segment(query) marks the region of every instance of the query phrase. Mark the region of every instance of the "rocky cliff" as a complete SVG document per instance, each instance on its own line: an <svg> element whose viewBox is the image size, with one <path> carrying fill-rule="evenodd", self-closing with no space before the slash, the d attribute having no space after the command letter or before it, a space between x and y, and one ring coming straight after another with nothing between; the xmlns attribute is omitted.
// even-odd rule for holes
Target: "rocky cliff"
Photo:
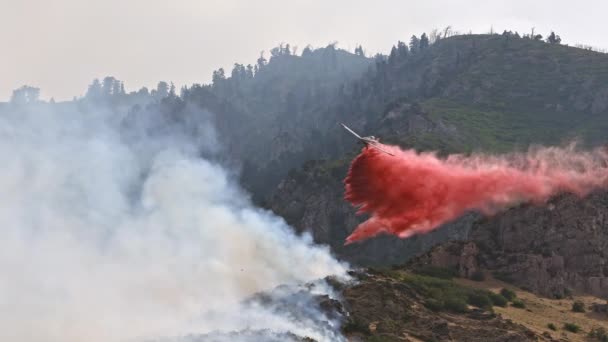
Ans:
<svg viewBox="0 0 608 342"><path fill-rule="evenodd" d="M452 242L438 246L428 253L412 261L411 265L430 265L454 268L464 277L470 277L478 271L490 271L497 277L544 296L561 298L572 292L583 292L608 299L608 255L606 251L608 247L608 193L595 193L583 200L570 195L563 195L553 199L545 206L522 205L494 217L477 221L472 226L468 239L462 242Z"/></svg>

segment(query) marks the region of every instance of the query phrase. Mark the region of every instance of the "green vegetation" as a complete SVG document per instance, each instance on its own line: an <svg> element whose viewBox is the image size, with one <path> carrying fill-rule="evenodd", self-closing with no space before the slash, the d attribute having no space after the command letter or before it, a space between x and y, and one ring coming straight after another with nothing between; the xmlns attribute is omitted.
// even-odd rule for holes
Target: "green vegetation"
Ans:
<svg viewBox="0 0 608 342"><path fill-rule="evenodd" d="M581 327L573 323L565 323L563 328L568 331L573 333L577 333L581 331Z"/></svg>
<svg viewBox="0 0 608 342"><path fill-rule="evenodd" d="M514 299L511 305L516 308L524 309L526 306L524 302L522 300L518 299Z"/></svg>
<svg viewBox="0 0 608 342"><path fill-rule="evenodd" d="M454 74L446 75L437 82L438 90L457 82L468 86L453 90L448 97L439 92L419 102L423 110L434 122L441 122L456 129L457 135L443 134L440 139L463 152L481 150L498 152L527 147L530 143L559 144L565 139L583 135L590 140L602 139L598 132L608 124L606 116L591 116L584 114L594 110L590 104L580 102L576 105L562 96L560 92L578 93L576 83L591 79L597 74L604 82L608 81L608 59L603 55L581 50L506 36L475 35L455 37L439 42L430 48L427 58L433 61L451 60L449 54L466 41L475 41L480 47L470 52L483 59L471 61L468 68L453 70ZM422 74L431 67L420 63L415 65L419 70L405 63L405 67L396 72ZM555 84L560 84L562 91L555 90ZM554 57L554 63L546 62ZM596 106L595 111L603 110ZM587 94L593 96L593 90Z"/></svg>
<svg viewBox="0 0 608 342"><path fill-rule="evenodd" d="M343 332L346 333L352 333L357 332L361 333L368 334L370 333L369 328L366 324L355 319L356 318L352 318L346 322L342 328Z"/></svg>
<svg viewBox="0 0 608 342"><path fill-rule="evenodd" d="M504 297L509 301L512 301L517 297L515 292L506 288L502 288L504 289L501 289L500 294Z"/></svg>
<svg viewBox="0 0 608 342"><path fill-rule="evenodd" d="M588 337L603 342L608 342L608 333L605 328L601 327L595 327L589 332Z"/></svg>
<svg viewBox="0 0 608 342"><path fill-rule="evenodd" d="M550 322L547 326L550 330L555 331L557 331L557 328L555 324L551 323Z"/></svg>
<svg viewBox="0 0 608 342"><path fill-rule="evenodd" d="M416 274L432 277L443 279L451 279L457 276L456 270L447 268L426 265L415 269L412 271Z"/></svg>
<svg viewBox="0 0 608 342"><path fill-rule="evenodd" d="M494 306L506 307L508 304L508 300L502 295L491 292L489 295L492 302Z"/></svg>
<svg viewBox="0 0 608 342"><path fill-rule="evenodd" d="M477 307L482 308L487 310L491 310L493 305L493 303L491 299L491 293L488 291L479 290L469 294L467 298L468 299L468 303Z"/></svg>
<svg viewBox="0 0 608 342"><path fill-rule="evenodd" d="M442 301L432 298L428 298L424 303L425 307L431 310L436 312L440 311L444 308L444 304Z"/></svg>
<svg viewBox="0 0 608 342"><path fill-rule="evenodd" d="M458 313L463 313L467 312L467 304L465 300L461 297L449 297L444 300L444 308L450 311Z"/></svg>
<svg viewBox="0 0 608 342"><path fill-rule="evenodd" d="M581 313L585 312L585 306L583 302L581 301L575 301L572 306L572 310L573 312L577 312Z"/></svg>
<svg viewBox="0 0 608 342"><path fill-rule="evenodd" d="M424 306L433 311L440 311L445 310L459 313L466 312L468 305L491 311L493 306L506 306L507 300L501 295L495 294L490 291L478 289L462 286L451 280L447 271L438 269L429 268L422 271L437 274L445 278L434 277L418 274L405 273L396 271L383 271L384 274L410 285L413 289L420 293L425 299Z"/></svg>

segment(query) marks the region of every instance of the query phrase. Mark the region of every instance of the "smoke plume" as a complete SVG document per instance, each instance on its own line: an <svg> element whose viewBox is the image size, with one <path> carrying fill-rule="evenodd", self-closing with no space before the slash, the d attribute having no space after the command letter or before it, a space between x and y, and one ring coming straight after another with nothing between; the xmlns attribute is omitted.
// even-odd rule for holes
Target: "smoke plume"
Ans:
<svg viewBox="0 0 608 342"><path fill-rule="evenodd" d="M517 203L530 202L541 204L557 193L570 192L582 197L596 189L602 189L608 187L608 150L579 151L574 144L563 148L534 148L526 153L517 153L501 156L475 154L470 156L456 155L441 158L433 153L418 153L413 150L402 150L397 147L384 145L383 148L396 155L391 156L375 149L366 147L352 163L345 184L345 198L359 209L359 213L370 213L370 218L359 226L347 239L347 244L369 238L381 233L393 234L405 239L415 234L429 232L469 211L476 211L490 215Z"/></svg>
<svg viewBox="0 0 608 342"><path fill-rule="evenodd" d="M170 123L159 121L159 113L145 112L128 116L102 108L94 108L80 104L8 106L0 108L0 192L0 226L2 230L0 245L0 341L138 341L239 331L268 331L278 336L289 333L324 340L340 340L333 326L317 327L312 320L300 320L254 301L243 303L244 299L260 291L270 290L281 284L295 284L345 272L345 267L331 256L327 248L313 245L310 236L296 237L283 220L253 206L224 169L209 159L198 158L202 154L212 155L219 145L204 112L192 107L198 122L188 122L187 126L198 138L192 139ZM316 290L327 294L321 285Z"/></svg>

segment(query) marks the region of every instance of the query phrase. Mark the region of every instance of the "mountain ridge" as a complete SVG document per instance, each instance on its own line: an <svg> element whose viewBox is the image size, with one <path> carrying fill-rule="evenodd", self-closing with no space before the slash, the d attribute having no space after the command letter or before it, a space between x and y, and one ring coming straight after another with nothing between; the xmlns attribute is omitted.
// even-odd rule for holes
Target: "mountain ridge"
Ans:
<svg viewBox="0 0 608 342"><path fill-rule="evenodd" d="M388 98L384 105L372 105L376 100L367 101L375 111L362 110L349 116L340 118L362 134L380 136L383 142L424 151L436 151L440 154L481 152L498 153L516 150L526 150L533 144L562 144L580 136L581 132L598 130L608 119L608 108L603 105L603 89L608 89L608 55L516 37L506 34L462 36L441 40L417 55L402 59L376 61L375 77L367 77L368 84L357 80L352 86L353 92L359 88L369 90L361 93L370 98ZM329 244L337 254L357 264L372 265L400 263L444 240L466 239L473 224L480 218L473 213L429 234L405 240L384 237L359 245L342 247L342 241L362 220L355 215L355 209L344 203L342 180L355 153L353 138L337 129L331 136L329 145L344 150L336 157L309 163L300 169L291 171L268 199L268 207L283 217L299 231L309 230L318 242ZM601 134L587 134L583 145L592 146L608 142ZM544 88L528 81L546 73ZM380 83L374 83L379 74L387 78ZM505 86L511 78L515 86ZM539 70L529 74L528 69Z"/></svg>

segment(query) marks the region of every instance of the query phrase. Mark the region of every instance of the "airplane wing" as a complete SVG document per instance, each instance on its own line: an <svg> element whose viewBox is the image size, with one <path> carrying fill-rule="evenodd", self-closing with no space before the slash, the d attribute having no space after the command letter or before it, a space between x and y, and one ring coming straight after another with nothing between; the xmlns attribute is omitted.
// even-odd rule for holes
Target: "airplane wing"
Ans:
<svg viewBox="0 0 608 342"><path fill-rule="evenodd" d="M343 127L344 128L358 138L358 139L363 140L364 140L364 139L348 127L345 124L341 123L340 123Z"/></svg>
<svg viewBox="0 0 608 342"><path fill-rule="evenodd" d="M370 146L379 150L389 155L393 156L395 155L379 147L377 142L363 138L356 133L344 124L340 123L342 126L344 128L349 132L362 141L368 146Z"/></svg>

